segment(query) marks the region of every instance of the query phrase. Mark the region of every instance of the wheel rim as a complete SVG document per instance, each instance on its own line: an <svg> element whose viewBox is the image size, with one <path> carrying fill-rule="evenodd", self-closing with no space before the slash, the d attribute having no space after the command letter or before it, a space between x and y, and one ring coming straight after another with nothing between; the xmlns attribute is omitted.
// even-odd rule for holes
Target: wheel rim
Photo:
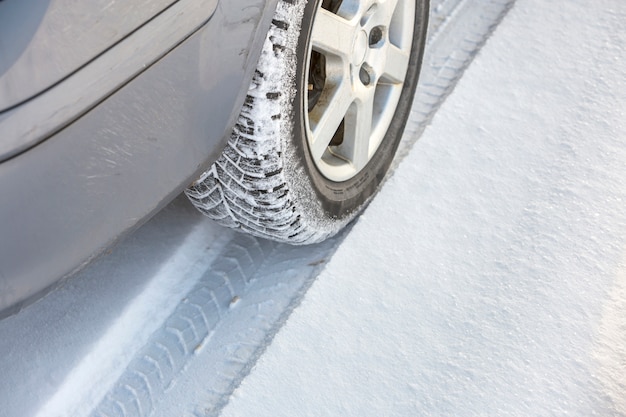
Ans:
<svg viewBox="0 0 626 417"><path fill-rule="evenodd" d="M339 182L349 180L359 173L370 161L383 140L398 106L409 64L415 21L415 0L323 0L315 16L311 33L306 65L305 124L308 147L313 161L323 176L332 181Z"/></svg>

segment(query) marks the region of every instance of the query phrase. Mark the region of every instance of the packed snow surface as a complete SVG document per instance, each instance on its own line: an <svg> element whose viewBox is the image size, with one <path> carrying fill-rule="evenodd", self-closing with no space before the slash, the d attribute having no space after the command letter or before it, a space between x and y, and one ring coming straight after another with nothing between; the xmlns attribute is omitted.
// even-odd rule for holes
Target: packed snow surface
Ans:
<svg viewBox="0 0 626 417"><path fill-rule="evenodd" d="M626 415L626 45L626 3L620 0L549 2L537 0L520 0L486 45L421 138L350 233L256 365L231 398L222 416L559 416Z"/></svg>

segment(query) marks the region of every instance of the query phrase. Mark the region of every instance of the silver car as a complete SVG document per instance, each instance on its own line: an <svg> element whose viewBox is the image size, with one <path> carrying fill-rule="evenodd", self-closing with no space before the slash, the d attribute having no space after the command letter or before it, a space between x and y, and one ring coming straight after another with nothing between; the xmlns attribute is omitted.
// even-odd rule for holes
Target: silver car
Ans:
<svg viewBox="0 0 626 417"><path fill-rule="evenodd" d="M132 1L0 0L0 316L10 315L59 280L73 273L184 191L197 208L221 224L260 236L297 244L315 243L333 234L354 217L372 197L390 165L408 116L422 59L428 15L428 0L138 0Z"/></svg>

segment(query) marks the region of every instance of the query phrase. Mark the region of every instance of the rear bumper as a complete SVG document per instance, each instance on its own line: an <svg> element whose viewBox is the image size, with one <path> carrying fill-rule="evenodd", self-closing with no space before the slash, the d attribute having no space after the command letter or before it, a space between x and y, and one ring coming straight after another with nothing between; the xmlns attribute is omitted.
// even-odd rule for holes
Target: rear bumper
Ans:
<svg viewBox="0 0 626 417"><path fill-rule="evenodd" d="M210 20L164 56L128 81L82 115L29 149L0 163L0 316L16 311L23 303L35 298L59 279L72 273L172 199L219 154L244 98L276 0L231 0L219 4ZM54 88L68 88L70 78ZM75 94L76 90L66 90L68 94ZM10 120L6 115L0 124Z"/></svg>

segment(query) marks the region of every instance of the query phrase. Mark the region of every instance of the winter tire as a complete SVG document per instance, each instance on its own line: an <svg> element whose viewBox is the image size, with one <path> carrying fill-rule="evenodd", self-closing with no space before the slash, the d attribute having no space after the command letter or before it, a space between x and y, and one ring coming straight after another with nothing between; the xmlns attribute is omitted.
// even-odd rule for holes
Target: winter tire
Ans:
<svg viewBox="0 0 626 417"><path fill-rule="evenodd" d="M334 234L358 214L373 196L389 168L409 114L423 54L428 16L428 0L280 0L251 85L237 123L221 156L185 193L200 211L224 225L278 241L301 244L318 242Z"/></svg>

